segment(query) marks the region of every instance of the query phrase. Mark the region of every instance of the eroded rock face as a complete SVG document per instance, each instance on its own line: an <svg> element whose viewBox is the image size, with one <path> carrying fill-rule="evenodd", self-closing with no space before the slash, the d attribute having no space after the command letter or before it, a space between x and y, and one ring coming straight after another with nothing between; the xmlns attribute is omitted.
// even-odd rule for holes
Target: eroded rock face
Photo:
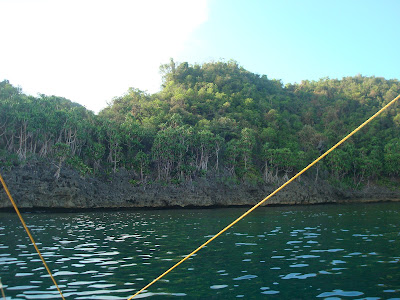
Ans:
<svg viewBox="0 0 400 300"><path fill-rule="evenodd" d="M76 171L64 167L58 180L54 178L55 167L50 164L37 162L13 168L10 172L2 170L3 176L14 199L20 208L65 208L69 209L100 208L133 208L146 207L151 208L174 207L200 207L254 205L275 190L277 186L262 184L252 186L244 184L232 186L201 178L185 186L163 186L156 184L143 188L134 186L128 182L134 176L126 170L122 170L107 180L89 177L82 178ZM267 204L280 205L309 204L380 201L400 201L400 190L391 190L387 188L374 186L360 191L345 190L339 190L322 181L317 183L302 176L301 181L297 180L269 200ZM7 208L12 206L1 186L0 191L0 208Z"/></svg>

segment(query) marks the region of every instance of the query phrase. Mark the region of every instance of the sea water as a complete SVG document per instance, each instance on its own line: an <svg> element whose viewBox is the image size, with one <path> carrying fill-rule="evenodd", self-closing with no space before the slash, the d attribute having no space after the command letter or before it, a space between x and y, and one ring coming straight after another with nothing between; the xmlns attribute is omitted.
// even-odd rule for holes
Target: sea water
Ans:
<svg viewBox="0 0 400 300"><path fill-rule="evenodd" d="M400 299L400 203L270 207L259 208L224 234L137 297L141 298L162 299L182 298L191 299L232 299L236 298L255 299ZM216 208L212 209L184 209L100 211L92 212L57 213L41 212L22 214L66 299L126 299L166 270L244 212L247 208ZM61 299L15 214L2 212L0 216L0 275L7 299Z"/></svg>

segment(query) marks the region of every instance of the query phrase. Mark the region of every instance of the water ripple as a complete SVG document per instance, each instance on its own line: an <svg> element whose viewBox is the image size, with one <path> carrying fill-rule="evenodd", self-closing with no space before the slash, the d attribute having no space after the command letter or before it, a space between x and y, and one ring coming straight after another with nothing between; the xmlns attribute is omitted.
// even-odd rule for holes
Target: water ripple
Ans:
<svg viewBox="0 0 400 300"><path fill-rule="evenodd" d="M236 297L250 299L268 297L312 299L316 297L332 299L362 297L369 300L400 297L398 282L400 268L398 250L400 246L400 207L397 203L377 206L344 206L261 208L245 222L236 224L234 232L228 232L189 260L138 298L163 298L186 297L194 299L231 299ZM218 209L214 210L175 210L54 214L28 214L27 219L39 242L39 246L64 293L69 299L126 299L200 244L224 224L235 217L242 209ZM0 275L8 297L16 300L29 299L60 299L41 263L16 219L8 214L0 214ZM357 282L357 291L352 288L352 282ZM332 291L332 281L336 289ZM381 207L393 207L388 210Z"/></svg>
<svg viewBox="0 0 400 300"><path fill-rule="evenodd" d="M355 297L362 296L364 293L357 291L345 291L338 289L331 292L325 292L318 295L317 297L330 297L334 296L351 297Z"/></svg>

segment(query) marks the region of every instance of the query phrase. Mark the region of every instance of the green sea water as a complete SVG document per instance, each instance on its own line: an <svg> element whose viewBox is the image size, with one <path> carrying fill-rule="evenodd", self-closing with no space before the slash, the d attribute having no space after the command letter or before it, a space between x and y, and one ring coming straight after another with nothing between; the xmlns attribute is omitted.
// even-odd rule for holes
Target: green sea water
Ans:
<svg viewBox="0 0 400 300"><path fill-rule="evenodd" d="M302 206L288 207L264 207L258 209L149 289L136 298L165 299L183 298L188 299L265 299L400 299L400 203L380 203L374 204ZM58 283L67 299L126 299L245 211L242 207L241 208L195 209L84 212L78 213L25 213L24 217ZM0 213L0 273L7 299L60 299L58 294L15 215L14 213Z"/></svg>

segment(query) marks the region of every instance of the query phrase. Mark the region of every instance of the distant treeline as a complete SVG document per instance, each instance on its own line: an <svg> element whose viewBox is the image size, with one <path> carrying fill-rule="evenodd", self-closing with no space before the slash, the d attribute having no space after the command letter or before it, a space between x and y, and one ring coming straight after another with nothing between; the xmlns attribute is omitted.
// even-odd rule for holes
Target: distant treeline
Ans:
<svg viewBox="0 0 400 300"><path fill-rule="evenodd" d="M235 61L206 63L202 65L177 64L171 59L170 63L160 67L163 77L163 85L160 92L153 95L131 87L124 96L115 98L109 106L96 115L82 106L60 97L41 95L37 97L24 95L19 88L13 86L6 80L0 83L0 167L9 168L14 165L35 160L49 160L57 167L56 179L66 164L78 170L83 175L106 176L123 168L133 171L131 180L132 184L146 184L157 181L169 184L179 184L201 177L218 176L234 182L248 181L273 183L287 178L305 166L400 93L400 82L396 79L389 80L377 77L346 77L340 80L325 78L318 81L303 81L298 84L283 85L279 80L272 80L250 72L239 66ZM311 170L310 176L358 186L374 180L400 177L400 105L396 105Z"/></svg>

